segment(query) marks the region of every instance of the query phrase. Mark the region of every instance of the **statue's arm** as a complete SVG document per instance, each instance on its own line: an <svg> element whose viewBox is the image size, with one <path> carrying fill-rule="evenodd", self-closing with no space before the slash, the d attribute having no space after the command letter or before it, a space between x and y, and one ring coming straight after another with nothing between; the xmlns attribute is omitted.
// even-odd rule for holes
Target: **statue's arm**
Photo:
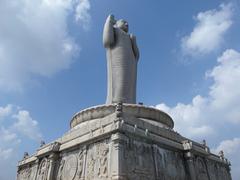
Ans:
<svg viewBox="0 0 240 180"><path fill-rule="evenodd" d="M130 35L132 46L132 47L136 60L138 60L140 55L139 52L138 45L137 47L136 37L132 34Z"/></svg>
<svg viewBox="0 0 240 180"><path fill-rule="evenodd" d="M113 15L109 15L105 23L103 33L103 44L105 48L106 48L110 46L114 43L114 27L113 27L115 23L114 17Z"/></svg>

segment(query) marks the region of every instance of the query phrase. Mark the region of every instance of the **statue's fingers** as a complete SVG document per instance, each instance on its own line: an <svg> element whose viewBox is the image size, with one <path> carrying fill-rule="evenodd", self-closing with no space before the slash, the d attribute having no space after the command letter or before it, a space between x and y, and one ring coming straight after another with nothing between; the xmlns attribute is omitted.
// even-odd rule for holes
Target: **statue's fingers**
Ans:
<svg viewBox="0 0 240 180"><path fill-rule="evenodd" d="M108 16L112 19L114 19L114 15L112 14L111 14Z"/></svg>

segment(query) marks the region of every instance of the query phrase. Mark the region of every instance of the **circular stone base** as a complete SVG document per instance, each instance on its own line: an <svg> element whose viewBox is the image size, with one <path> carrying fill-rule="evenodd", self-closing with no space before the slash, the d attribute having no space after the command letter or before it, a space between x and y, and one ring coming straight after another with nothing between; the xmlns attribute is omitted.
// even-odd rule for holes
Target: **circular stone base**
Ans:
<svg viewBox="0 0 240 180"><path fill-rule="evenodd" d="M162 124L172 129L174 125L174 123L171 117L166 113L162 111L155 108L136 104L124 104L126 103L122 104L122 113L124 118L124 115L132 116L137 118L156 122L157 123ZM81 111L75 114L72 119L70 123L70 127L73 128L79 124L91 120L103 118L107 116L117 112L117 104L109 104L111 105L104 104L106 105L101 105L88 108Z"/></svg>

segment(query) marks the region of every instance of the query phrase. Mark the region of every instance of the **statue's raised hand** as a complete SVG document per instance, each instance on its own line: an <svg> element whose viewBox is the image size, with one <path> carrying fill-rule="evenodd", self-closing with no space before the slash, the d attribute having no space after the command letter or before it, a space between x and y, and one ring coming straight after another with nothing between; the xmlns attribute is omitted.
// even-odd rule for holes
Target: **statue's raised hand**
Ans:
<svg viewBox="0 0 240 180"><path fill-rule="evenodd" d="M110 14L107 19L107 20L113 24L117 23L116 22L115 17L114 19L114 15Z"/></svg>

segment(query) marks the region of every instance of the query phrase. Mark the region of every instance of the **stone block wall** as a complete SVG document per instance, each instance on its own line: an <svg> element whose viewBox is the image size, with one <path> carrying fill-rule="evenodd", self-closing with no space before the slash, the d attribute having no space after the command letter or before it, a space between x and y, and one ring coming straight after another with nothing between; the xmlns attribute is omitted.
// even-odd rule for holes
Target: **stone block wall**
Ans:
<svg viewBox="0 0 240 180"><path fill-rule="evenodd" d="M172 150L157 144L141 141L137 138L118 133L108 138L97 141L90 144L80 145L61 152L53 152L43 157L36 158L35 160L19 168L17 180L106 180L111 179L138 180L191 180L191 175L189 165L184 152ZM197 180L230 180L231 178L227 166L223 163L217 162L193 153L192 161L196 177L194 178Z"/></svg>

